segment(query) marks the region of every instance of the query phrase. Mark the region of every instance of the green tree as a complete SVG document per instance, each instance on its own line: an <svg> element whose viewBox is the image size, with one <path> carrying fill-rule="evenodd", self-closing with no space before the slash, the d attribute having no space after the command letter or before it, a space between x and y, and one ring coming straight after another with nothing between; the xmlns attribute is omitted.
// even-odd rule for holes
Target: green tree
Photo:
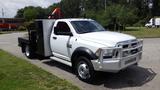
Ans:
<svg viewBox="0 0 160 90"><path fill-rule="evenodd" d="M41 19L39 18L45 18L46 15L45 10L44 8L38 7L29 6L18 10L16 15L15 18L23 18L27 20L31 20L37 18Z"/></svg>
<svg viewBox="0 0 160 90"><path fill-rule="evenodd" d="M60 4L60 6L65 18L73 18L81 16L80 15L80 0L62 0Z"/></svg>
<svg viewBox="0 0 160 90"><path fill-rule="evenodd" d="M61 0L61 2L57 3L55 3L47 8L35 7L31 7L31 6L23 8L18 10L17 15L14 17L19 18L24 18L27 20L31 20L37 18L48 18L48 17L56 7L60 7L62 11L64 18L76 18L80 17L84 15L88 18L91 18L96 20L105 26L116 21L117 22L124 25L124 26L128 25L130 26L135 24L136 23L143 25L147 21L151 18L152 18L149 12L150 11L148 7L149 2L148 1L150 0ZM156 16L160 16L160 0L153 0L153 7L151 11L153 17ZM106 6L106 11L105 9Z"/></svg>
<svg viewBox="0 0 160 90"><path fill-rule="evenodd" d="M46 14L45 11L46 10L41 7L35 7L34 10L36 10L36 14L35 14L37 19L41 19L45 18Z"/></svg>
<svg viewBox="0 0 160 90"><path fill-rule="evenodd" d="M96 12L93 11L87 14L88 19L89 18L93 18L97 20L99 22L104 26L108 26L110 24L114 25L115 24L123 25L124 26L128 25L128 26L132 25L137 22L137 17L134 9L128 8L127 8L124 6L117 4L113 4L115 5L108 6L106 9L106 11L103 10Z"/></svg>
<svg viewBox="0 0 160 90"><path fill-rule="evenodd" d="M15 18L23 18L24 8L18 10L16 15Z"/></svg>
<svg viewBox="0 0 160 90"><path fill-rule="evenodd" d="M23 16L24 14L24 17L27 21L35 19L39 13L38 12L35 8L30 7L25 10Z"/></svg>

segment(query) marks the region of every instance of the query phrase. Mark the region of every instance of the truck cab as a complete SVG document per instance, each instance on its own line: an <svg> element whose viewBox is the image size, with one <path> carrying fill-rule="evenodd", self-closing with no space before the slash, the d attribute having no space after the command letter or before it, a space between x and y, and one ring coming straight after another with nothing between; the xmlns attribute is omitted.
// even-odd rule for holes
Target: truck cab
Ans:
<svg viewBox="0 0 160 90"><path fill-rule="evenodd" d="M143 40L140 40L136 39L136 37L116 32L113 32L105 30L100 24L95 21L91 19L58 19L56 20L38 20L37 28L38 27L43 30L37 30L37 34L34 36L37 36L35 41L36 49L32 50L31 46L29 50L34 51L34 53L40 54L44 56L50 57L50 59L57 61L70 66L72 67L79 79L88 82L92 81L95 77L95 71L113 72L117 72L130 66L133 65L137 64L141 58L142 54ZM21 42L24 40L20 40L22 38L19 38L19 47L20 45L25 54L25 49L23 49L25 45L26 44ZM39 44L38 41L42 41ZM39 46L43 46L40 49ZM42 40L38 39L42 38Z"/></svg>

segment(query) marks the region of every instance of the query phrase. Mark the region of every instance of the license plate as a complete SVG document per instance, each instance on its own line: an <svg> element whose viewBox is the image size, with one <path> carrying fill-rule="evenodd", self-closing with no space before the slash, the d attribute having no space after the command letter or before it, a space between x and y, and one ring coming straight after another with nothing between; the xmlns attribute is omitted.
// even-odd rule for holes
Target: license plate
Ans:
<svg viewBox="0 0 160 90"><path fill-rule="evenodd" d="M133 58L129 60L125 61L125 65L126 64L136 61L136 57L134 58Z"/></svg>

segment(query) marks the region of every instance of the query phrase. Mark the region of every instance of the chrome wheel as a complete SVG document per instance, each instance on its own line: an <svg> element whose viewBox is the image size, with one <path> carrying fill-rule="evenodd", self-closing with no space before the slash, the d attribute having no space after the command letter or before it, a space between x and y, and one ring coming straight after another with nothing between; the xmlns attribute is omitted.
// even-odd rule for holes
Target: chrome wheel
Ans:
<svg viewBox="0 0 160 90"><path fill-rule="evenodd" d="M91 77L89 70L89 68L88 66L84 61L80 61L78 67L78 75L83 79L87 79Z"/></svg>

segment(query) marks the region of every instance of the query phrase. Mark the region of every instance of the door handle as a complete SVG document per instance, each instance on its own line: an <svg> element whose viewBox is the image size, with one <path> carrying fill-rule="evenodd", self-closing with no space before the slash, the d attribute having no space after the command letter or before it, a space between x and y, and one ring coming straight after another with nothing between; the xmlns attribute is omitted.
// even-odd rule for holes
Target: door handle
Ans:
<svg viewBox="0 0 160 90"><path fill-rule="evenodd" d="M52 38L56 40L57 38L58 37L54 37Z"/></svg>
<svg viewBox="0 0 160 90"><path fill-rule="evenodd" d="M67 46L67 48L72 48L72 45L68 43Z"/></svg>

